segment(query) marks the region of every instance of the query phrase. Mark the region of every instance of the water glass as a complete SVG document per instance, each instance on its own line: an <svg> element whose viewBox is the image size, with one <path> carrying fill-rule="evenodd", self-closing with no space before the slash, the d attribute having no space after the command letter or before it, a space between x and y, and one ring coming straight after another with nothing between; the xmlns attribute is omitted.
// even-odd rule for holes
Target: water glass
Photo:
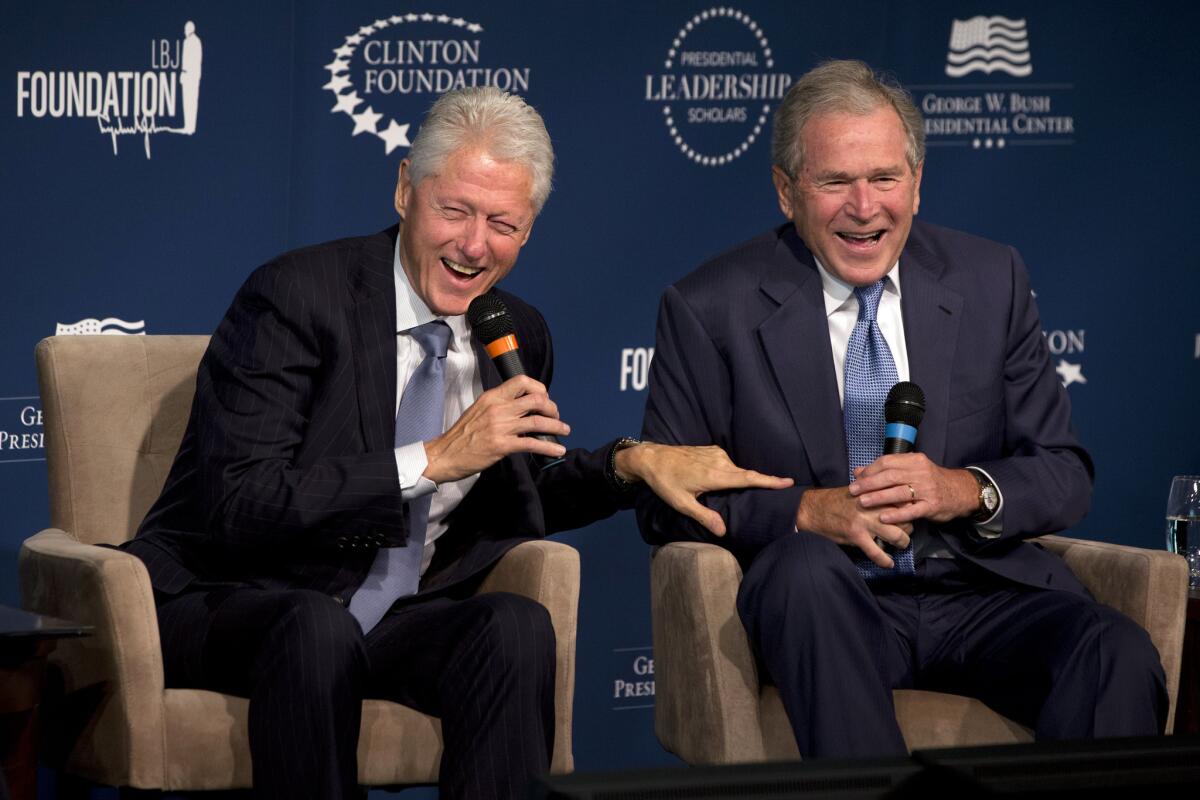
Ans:
<svg viewBox="0 0 1200 800"><path fill-rule="evenodd" d="M1167 549L1171 552L1186 556L1188 561L1190 578L1189 585L1191 589L1200 589L1200 476L1177 476L1173 478L1168 499L1166 516L1167 528Z"/></svg>

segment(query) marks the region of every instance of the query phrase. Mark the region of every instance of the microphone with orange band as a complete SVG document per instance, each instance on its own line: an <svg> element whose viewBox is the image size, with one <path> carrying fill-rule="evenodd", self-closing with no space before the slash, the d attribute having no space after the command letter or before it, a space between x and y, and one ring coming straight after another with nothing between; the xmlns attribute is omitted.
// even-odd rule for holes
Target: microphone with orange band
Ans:
<svg viewBox="0 0 1200 800"><path fill-rule="evenodd" d="M483 345L504 381L526 373L519 356L519 346L515 333L515 326L509 311L500 298L490 292L477 297L471 302L466 315L474 335ZM560 463L563 458L552 458L535 454L533 458L542 470ZM550 434L534 434L535 438L558 444L557 438Z"/></svg>

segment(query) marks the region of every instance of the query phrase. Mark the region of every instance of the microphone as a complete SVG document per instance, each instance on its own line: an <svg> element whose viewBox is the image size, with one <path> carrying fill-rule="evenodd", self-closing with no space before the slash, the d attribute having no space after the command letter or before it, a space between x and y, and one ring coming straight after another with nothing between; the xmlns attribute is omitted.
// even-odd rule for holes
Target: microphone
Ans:
<svg viewBox="0 0 1200 800"><path fill-rule="evenodd" d="M898 382L889 391L884 405L885 431L884 454L902 454L913 451L917 432L925 411L925 397L920 387L913 382Z"/></svg>
<svg viewBox="0 0 1200 800"><path fill-rule="evenodd" d="M484 346L504 381L526 373L519 356L519 346L515 333L515 325L505 304L498 296L489 292L476 297L470 304L466 315L475 336ZM564 460L533 453L534 462L543 470ZM557 438L550 434L531 434L536 438L547 442L558 443Z"/></svg>

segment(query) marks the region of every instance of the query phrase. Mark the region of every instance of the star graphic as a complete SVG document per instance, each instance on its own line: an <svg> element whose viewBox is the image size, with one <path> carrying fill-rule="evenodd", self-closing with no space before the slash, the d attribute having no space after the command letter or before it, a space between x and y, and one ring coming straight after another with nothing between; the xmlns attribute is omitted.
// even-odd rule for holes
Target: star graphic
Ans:
<svg viewBox="0 0 1200 800"><path fill-rule="evenodd" d="M382 132L375 134L385 142L386 146L386 155L390 155L393 150L402 146L407 147L411 145L407 135L409 128L409 124L400 125L394 120L390 120L388 128Z"/></svg>
<svg viewBox="0 0 1200 800"><path fill-rule="evenodd" d="M452 24L458 27L462 27L466 24L466 20L462 18L455 18L451 20Z"/></svg>
<svg viewBox="0 0 1200 800"><path fill-rule="evenodd" d="M343 45L332 52L340 58L348 58L353 55L355 48L349 45Z"/></svg>
<svg viewBox="0 0 1200 800"><path fill-rule="evenodd" d="M418 15L410 12L404 16L406 21L410 22L414 22L419 19Z"/></svg>
<svg viewBox="0 0 1200 800"><path fill-rule="evenodd" d="M348 70L349 66L347 61L340 59L336 59L323 67L328 70L333 74Z"/></svg>
<svg viewBox="0 0 1200 800"><path fill-rule="evenodd" d="M362 42L363 36L355 34L350 36L345 37L346 44L357 45Z"/></svg>
<svg viewBox="0 0 1200 800"><path fill-rule="evenodd" d="M351 115L355 122L355 127L351 135L356 136L364 132L368 132L373 134L377 134L377 124L383 115L375 112L369 105L365 112Z"/></svg>
<svg viewBox="0 0 1200 800"><path fill-rule="evenodd" d="M323 86L322 88L330 90L337 94L343 89L351 85L351 80L345 75L334 75L328 83Z"/></svg>
<svg viewBox="0 0 1200 800"><path fill-rule="evenodd" d="M382 29L388 26L390 20L382 19L378 19L373 22L374 27L378 29Z"/></svg>
<svg viewBox="0 0 1200 800"><path fill-rule="evenodd" d="M355 107L365 101L358 97L356 90L347 94L338 96L336 105L331 109L331 113L336 113L340 111L353 116Z"/></svg>
<svg viewBox="0 0 1200 800"><path fill-rule="evenodd" d="M436 17L437 22L444 24L450 22L450 17L445 14L441 14Z"/></svg>
<svg viewBox="0 0 1200 800"><path fill-rule="evenodd" d="M429 22L434 20L434 15L431 13L424 13L420 15L420 20Z"/></svg>
<svg viewBox="0 0 1200 800"><path fill-rule="evenodd" d="M1087 383L1087 379L1082 375L1082 364L1073 364L1061 358L1055 371L1059 374L1064 388L1074 383Z"/></svg>
<svg viewBox="0 0 1200 800"><path fill-rule="evenodd" d="M371 34L375 32L375 28L369 25L367 26L363 26L359 28L357 33L361 35L366 36Z"/></svg>
<svg viewBox="0 0 1200 800"><path fill-rule="evenodd" d="M480 32L483 30L482 26L476 23L473 23L466 26L469 31L476 33Z"/></svg>
<svg viewBox="0 0 1200 800"><path fill-rule="evenodd" d="M391 23L396 25L400 24L404 21L404 17L398 15L394 15L389 18Z"/></svg>

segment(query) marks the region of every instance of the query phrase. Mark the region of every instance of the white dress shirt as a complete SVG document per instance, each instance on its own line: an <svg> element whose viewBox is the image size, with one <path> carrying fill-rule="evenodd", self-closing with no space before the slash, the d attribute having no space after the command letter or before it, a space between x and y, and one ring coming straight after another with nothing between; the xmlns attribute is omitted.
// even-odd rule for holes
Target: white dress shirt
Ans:
<svg viewBox="0 0 1200 800"><path fill-rule="evenodd" d="M452 332L445 362L445 398L442 431L447 430L482 393L482 381L477 357L472 345L470 327L463 315L440 317L432 312L413 290L401 264L398 238L394 261L396 296L397 378L395 407L397 412L404 387L425 357L424 350L407 332L414 327L441 318L448 324ZM395 448L402 499L410 501L433 492L427 523L421 575L429 568L435 549L435 540L447 531L446 518L465 496L479 477L478 473L459 480L438 485L422 475L429 463L422 441Z"/></svg>
<svg viewBox="0 0 1200 800"><path fill-rule="evenodd" d="M840 400L844 406L844 363L850 336L858 318L859 304L852 285L845 283L828 271L814 255L821 278L835 372ZM886 281L877 311L876 321L886 341L897 371L898 381L909 381L909 370L901 304L900 265L898 261L885 277ZM976 525L977 533L986 538L998 537L1002 529L1003 496L997 484L1000 502L995 513L986 521ZM985 471L976 467L968 467L986 476L995 483ZM925 556L946 555L950 553L929 551Z"/></svg>

